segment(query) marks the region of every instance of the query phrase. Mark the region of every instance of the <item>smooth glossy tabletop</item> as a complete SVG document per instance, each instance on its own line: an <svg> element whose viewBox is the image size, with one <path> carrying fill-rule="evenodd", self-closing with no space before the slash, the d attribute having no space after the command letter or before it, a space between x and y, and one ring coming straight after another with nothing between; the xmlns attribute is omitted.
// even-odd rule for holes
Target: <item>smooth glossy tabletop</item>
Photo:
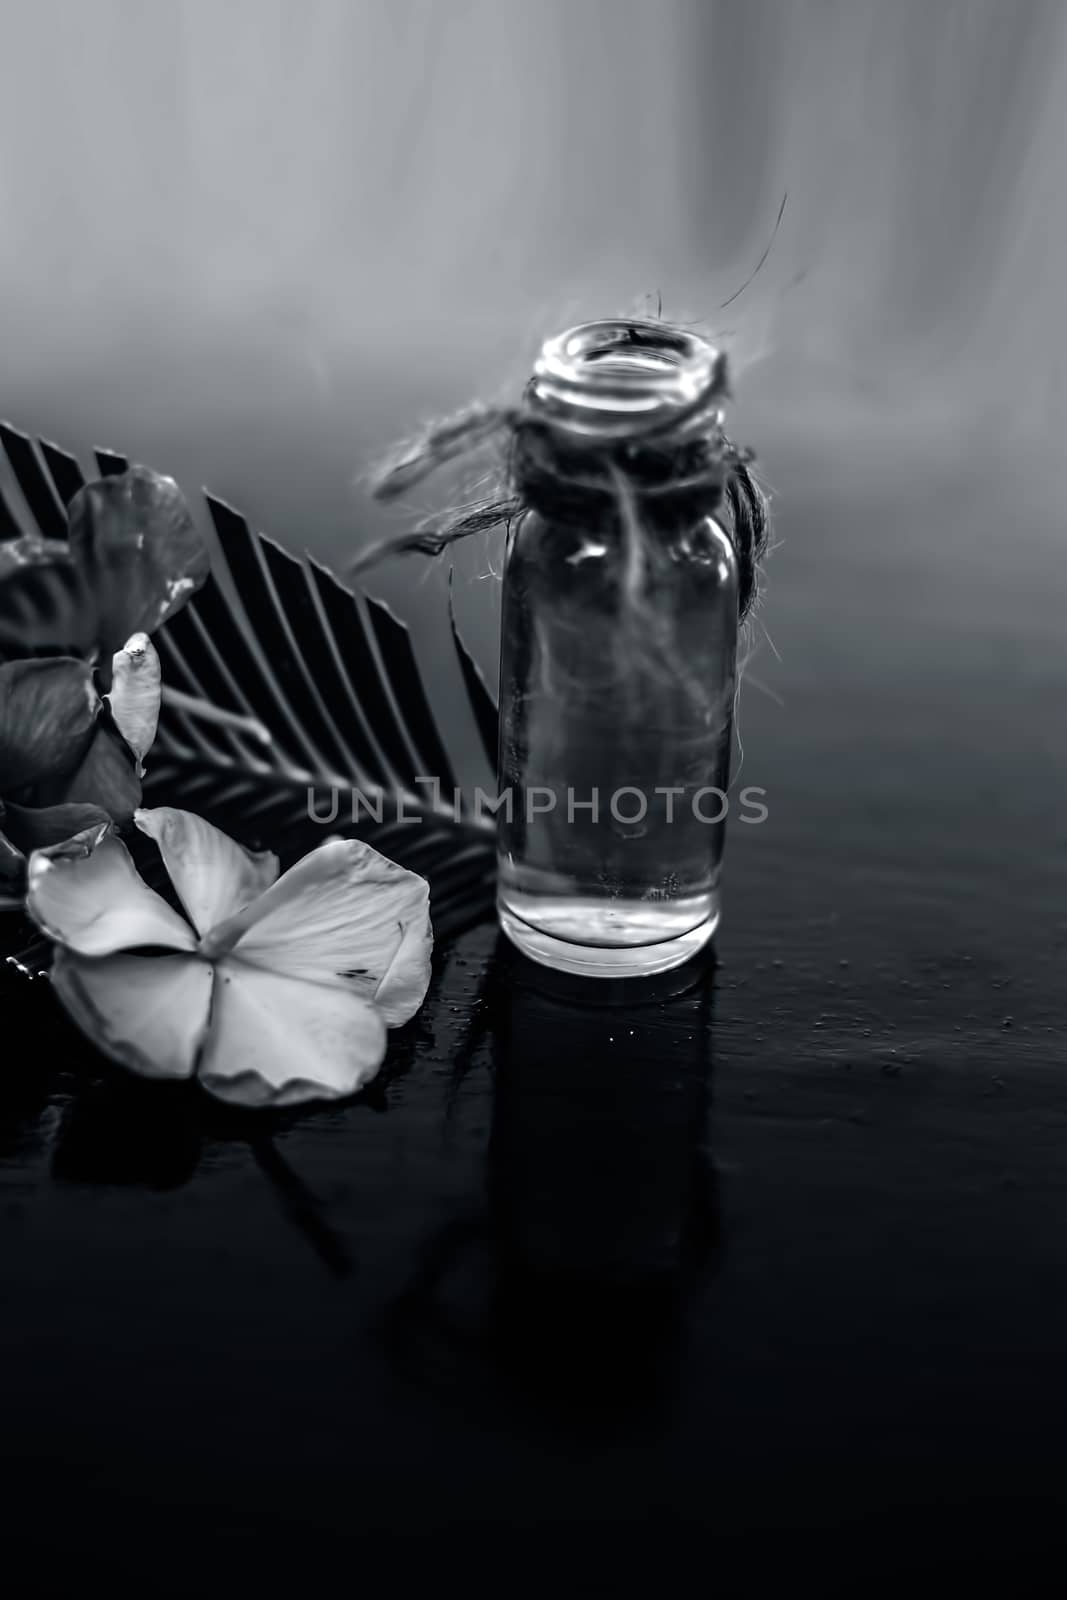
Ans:
<svg viewBox="0 0 1067 1600"><path fill-rule="evenodd" d="M274 1119L224 1113L194 1091L139 1086L108 1072L49 1010L44 984L5 978L0 1127L2 1454L17 1470L12 1535L35 1539L60 1498L73 1544L119 1524L118 1553L159 1536L173 1554L315 1549L375 1531L634 1529L745 1535L759 1529L994 1530L1026 1520L1028 1538L1048 1530L1060 1487L1067 1425L1067 839L1062 515L1053 484L975 446L965 457L865 435L843 453L784 432L765 441L779 512L761 646L741 703L745 782L767 789L768 821L727 834L726 911L714 963L645 992L546 980L481 926L438 949L428 1004L395 1040L382 1078L354 1103Z"/></svg>

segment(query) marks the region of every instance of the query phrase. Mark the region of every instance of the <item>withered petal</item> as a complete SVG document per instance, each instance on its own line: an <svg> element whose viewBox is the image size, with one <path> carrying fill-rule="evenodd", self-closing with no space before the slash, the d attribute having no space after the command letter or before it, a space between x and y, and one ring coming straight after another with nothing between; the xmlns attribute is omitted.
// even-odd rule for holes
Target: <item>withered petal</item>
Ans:
<svg viewBox="0 0 1067 1600"><path fill-rule="evenodd" d="M151 633L186 602L209 574L210 554L194 523L185 500L173 479L136 465L124 473L89 483L74 497L69 508L71 558L87 579L99 607L99 644L102 658L109 666L113 655L134 632Z"/></svg>
<svg viewBox="0 0 1067 1600"><path fill-rule="evenodd" d="M0 545L0 658L9 659L47 654L95 658L98 629L97 604L84 575L72 562L67 541L25 538Z"/></svg>
<svg viewBox="0 0 1067 1600"><path fill-rule="evenodd" d="M7 794L69 772L78 766L90 745L101 705L92 680L92 669L86 662L70 657L48 657L10 661L0 667L0 785Z"/></svg>
<svg viewBox="0 0 1067 1600"><path fill-rule="evenodd" d="M78 803L65 803L40 807L24 807L9 801L5 807L5 828L9 839L25 855L63 843L77 835L110 823L111 819L108 813L97 805Z"/></svg>
<svg viewBox="0 0 1067 1600"><path fill-rule="evenodd" d="M124 824L130 821L142 798L140 782L132 753L114 729L101 722L81 763L64 783L63 798L66 802L100 806L115 822Z"/></svg>
<svg viewBox="0 0 1067 1600"><path fill-rule="evenodd" d="M143 761L155 738L161 703L161 666L158 653L146 633L132 634L121 650L114 654L112 662L111 687L108 695L113 721L135 758L137 777L143 776Z"/></svg>
<svg viewBox="0 0 1067 1600"><path fill-rule="evenodd" d="M25 853L8 836L4 831L0 831L0 896L21 899L25 892L26 862ZM0 820L4 815L4 807L0 803Z"/></svg>

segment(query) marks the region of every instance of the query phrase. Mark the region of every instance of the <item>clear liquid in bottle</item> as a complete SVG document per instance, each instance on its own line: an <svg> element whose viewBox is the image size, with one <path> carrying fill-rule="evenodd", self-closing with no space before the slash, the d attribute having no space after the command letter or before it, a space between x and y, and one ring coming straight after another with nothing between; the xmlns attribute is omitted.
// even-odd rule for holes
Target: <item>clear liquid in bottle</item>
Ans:
<svg viewBox="0 0 1067 1600"><path fill-rule="evenodd" d="M717 923L730 762L737 623L736 570L730 541L710 517L660 550L646 604L661 625L661 639L628 638L619 623L617 554L609 540L529 514L513 535L507 559L502 627L498 913L505 931L529 956L565 970L613 975L660 972L686 959L708 941Z"/></svg>
<svg viewBox="0 0 1067 1600"><path fill-rule="evenodd" d="M609 976L653 974L678 965L705 945L717 925L731 748L738 622L738 569L730 538L692 493L635 500L641 526L635 530L611 495L583 495L580 474L564 481L561 494L543 480L509 535L503 586L500 697L498 913L505 934L532 959L568 972ZM689 404L716 354L699 339L650 325L639 348L630 324L589 324L545 345L531 389L569 451L611 448L625 464L628 433Z"/></svg>

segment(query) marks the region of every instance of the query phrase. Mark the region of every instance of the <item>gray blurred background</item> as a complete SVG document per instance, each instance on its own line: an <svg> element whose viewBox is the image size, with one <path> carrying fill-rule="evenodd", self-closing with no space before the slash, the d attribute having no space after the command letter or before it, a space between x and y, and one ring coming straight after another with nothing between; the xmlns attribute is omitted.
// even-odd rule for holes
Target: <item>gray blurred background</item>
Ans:
<svg viewBox="0 0 1067 1600"><path fill-rule="evenodd" d="M736 435L757 447L775 502L779 540L763 617L777 649L752 666L773 704L848 664L855 644L894 667L902 651L925 678L959 666L960 628L979 649L1009 614L1013 638L1059 639L1063 526L1059 482L1065 387L1067 9L1062 0L165 0L4 0L0 62L0 413L79 452L104 443L233 501L276 538L336 562L386 524L354 480L399 431L474 394L516 393L541 336L584 317L654 308L718 335L734 360ZM421 650L441 639L445 569L422 564L384 568L376 588L420 627ZM461 556L460 611L490 674L498 595L489 543ZM767 245L784 195L786 207L765 265L729 307Z"/></svg>
<svg viewBox="0 0 1067 1600"><path fill-rule="evenodd" d="M1062 1482L1067 994L1067 533L1064 514L1067 0L0 0L0 415L81 453L103 443L229 499L274 537L337 563L390 523L354 480L400 432L477 394L517 394L540 338L584 317L655 308L720 336L735 365L734 434L757 449L777 531L740 706L744 785L766 789L767 824L728 827L711 1127L691 1117L706 1011L635 1003L628 1043L610 1011L517 986L511 1009L481 983L490 929L461 944L372 1102L252 1131L174 1101L127 1098L29 1012L30 1071L5 1054L0 1126L5 1304L0 1364L24 1376L2 1416L28 1570L55 1571L57 1509L81 1576L118 1503L131 1506L107 1569L152 1570L129 1526L173 1556L172 1519L221 1531L218 1552L184 1541L204 1570L256 1570L252 1540L309 1573L334 1532L507 1534L593 1534L600 1562L617 1523L670 1546L806 1529L949 1552L1040 1549ZM445 563L412 558L376 570L372 586L408 620L462 777L486 781L448 632ZM463 632L495 676L499 538L456 553ZM668 1225L697 1168L662 1152L700 1135L700 1224ZM553 1261L552 1225L570 1206L577 1224ZM584 1251L612 1288L571 1276ZM449 493L431 480L415 510Z"/></svg>

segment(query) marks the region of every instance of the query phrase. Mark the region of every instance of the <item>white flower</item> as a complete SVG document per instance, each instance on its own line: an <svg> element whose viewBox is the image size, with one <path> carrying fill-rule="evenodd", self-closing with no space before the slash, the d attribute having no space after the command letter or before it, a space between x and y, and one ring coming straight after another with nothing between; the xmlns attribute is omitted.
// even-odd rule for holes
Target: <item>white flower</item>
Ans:
<svg viewBox="0 0 1067 1600"><path fill-rule="evenodd" d="M184 919L142 881L114 828L104 824L30 857L26 907L57 945L52 972L53 988L76 1022L100 1048L135 1072L155 1078L197 1078L214 1097L244 1105L275 1106L352 1094L376 1074L386 1051L386 1029L408 1021L426 996L432 947L427 882L359 841L329 840L279 877L276 856L247 851L204 820L180 809L158 808L135 812L137 828L154 839L189 920Z"/></svg>

